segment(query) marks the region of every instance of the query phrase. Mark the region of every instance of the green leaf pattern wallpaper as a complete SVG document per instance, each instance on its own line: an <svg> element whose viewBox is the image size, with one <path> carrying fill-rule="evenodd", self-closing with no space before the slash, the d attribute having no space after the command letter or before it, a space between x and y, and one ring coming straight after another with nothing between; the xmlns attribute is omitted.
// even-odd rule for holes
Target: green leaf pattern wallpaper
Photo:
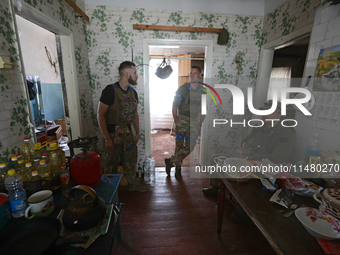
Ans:
<svg viewBox="0 0 340 255"><path fill-rule="evenodd" d="M81 112L81 117L84 137L100 134L96 118L96 111L102 89L107 85L115 82L119 79L117 67L122 61L131 60L133 51L133 61L139 65L148 63L143 63L143 38L191 40L214 40L212 78L219 82L228 83L234 83L237 79L239 86L243 89L248 86L255 86L258 60L261 46L266 43L293 32L302 27L313 22L316 9L323 4L321 0L288 0L280 6L263 17L257 16L245 16L215 13L190 12L155 10L146 10L142 8L125 8L109 6L85 6L81 0L74 1L90 18L90 24L82 18L63 0L24 0L28 4L47 15L57 22L73 32L76 64ZM31 135L32 130L28 120L28 106L19 56L18 46L10 0L2 0L0 4L0 55L9 56L14 65L12 69L0 71L0 108L1 112L0 139L0 154L1 160L8 158L13 152L17 151L25 135ZM142 24L207 27L218 28L225 27L230 33L229 42L225 46L217 45L217 34L207 33L192 33L169 31L133 30L132 25L137 23ZM143 75L143 66L138 66L139 81L136 87L139 97L140 133L139 152L143 153L145 149L145 127L144 119L145 109ZM222 91L223 108L216 108L208 118L230 118L232 102L230 92ZM211 144L216 150L221 151L226 147L238 143L234 138L236 130L230 130L227 132L221 131L221 139L212 139ZM228 144L221 144L222 137L228 140Z"/></svg>

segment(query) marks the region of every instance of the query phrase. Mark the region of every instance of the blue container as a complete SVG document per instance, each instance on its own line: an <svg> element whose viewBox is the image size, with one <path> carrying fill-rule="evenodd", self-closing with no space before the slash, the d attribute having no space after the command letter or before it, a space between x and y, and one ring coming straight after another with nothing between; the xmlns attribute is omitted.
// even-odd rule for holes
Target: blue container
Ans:
<svg viewBox="0 0 340 255"><path fill-rule="evenodd" d="M11 215L9 206L8 197L6 193L0 193L0 229L1 229L6 226L9 221L11 217Z"/></svg>

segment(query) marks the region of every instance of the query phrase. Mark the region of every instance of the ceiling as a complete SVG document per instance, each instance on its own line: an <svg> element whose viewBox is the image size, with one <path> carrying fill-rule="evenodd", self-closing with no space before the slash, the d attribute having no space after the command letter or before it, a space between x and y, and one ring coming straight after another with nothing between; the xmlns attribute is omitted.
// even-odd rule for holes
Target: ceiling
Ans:
<svg viewBox="0 0 340 255"><path fill-rule="evenodd" d="M216 13L221 13L239 15L248 15L263 16L285 2L287 0L170 0L172 1L166 0L127 0L123 1L119 0L80 0L89 5L101 5L132 8L143 8L149 10L159 10L174 11L193 12Z"/></svg>

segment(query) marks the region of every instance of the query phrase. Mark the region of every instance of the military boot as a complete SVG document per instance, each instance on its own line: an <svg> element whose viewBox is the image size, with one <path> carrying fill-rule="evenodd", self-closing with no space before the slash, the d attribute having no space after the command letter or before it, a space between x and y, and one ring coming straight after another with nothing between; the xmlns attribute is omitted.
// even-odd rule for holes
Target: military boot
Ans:
<svg viewBox="0 0 340 255"><path fill-rule="evenodd" d="M179 179L182 178L181 171L181 166L176 166L175 174L175 178Z"/></svg>
<svg viewBox="0 0 340 255"><path fill-rule="evenodd" d="M170 176L171 167L173 167L173 164L171 164L171 158L165 158L166 170L167 175Z"/></svg>

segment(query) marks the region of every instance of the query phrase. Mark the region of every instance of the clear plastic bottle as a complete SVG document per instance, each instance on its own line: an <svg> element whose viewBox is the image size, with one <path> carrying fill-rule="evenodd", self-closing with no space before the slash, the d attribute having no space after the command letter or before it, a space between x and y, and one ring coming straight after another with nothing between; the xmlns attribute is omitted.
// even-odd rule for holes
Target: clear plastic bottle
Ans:
<svg viewBox="0 0 340 255"><path fill-rule="evenodd" d="M6 163L0 163L0 182L4 182L7 176L7 172L8 168L7 169Z"/></svg>
<svg viewBox="0 0 340 255"><path fill-rule="evenodd" d="M41 158L42 153L45 153L46 150L45 150L43 145L40 143L35 143L35 157L39 157L40 160Z"/></svg>
<svg viewBox="0 0 340 255"><path fill-rule="evenodd" d="M38 175L40 175L42 179L49 180L51 179L50 170L48 167L48 166L45 161L46 160L40 160L39 162L39 166L37 167Z"/></svg>
<svg viewBox="0 0 340 255"><path fill-rule="evenodd" d="M70 174L69 170L66 165L67 164L61 164L60 177L61 186L61 190L62 194L67 195L69 192L71 188L70 178Z"/></svg>
<svg viewBox="0 0 340 255"><path fill-rule="evenodd" d="M49 160L48 153L44 152L45 153L42 153L41 158L43 161L44 159L47 165Z"/></svg>
<svg viewBox="0 0 340 255"><path fill-rule="evenodd" d="M17 159L18 160L16 156L12 156L14 157L11 157L11 161L8 167L10 168L8 169L16 169L18 164L18 163Z"/></svg>
<svg viewBox="0 0 340 255"><path fill-rule="evenodd" d="M21 153L23 158L25 162L29 162L34 159L33 158L35 153L35 145L30 140L30 138L26 137L25 139L24 137L24 142L21 146Z"/></svg>
<svg viewBox="0 0 340 255"><path fill-rule="evenodd" d="M21 176L17 174L16 173L14 169L12 169L8 171L8 176L5 181L5 185L8 192L8 198L10 205L12 215L14 218L18 218L24 216L26 208L27 208L27 195L25 190L23 187L23 182Z"/></svg>
<svg viewBox="0 0 340 255"><path fill-rule="evenodd" d="M49 165L50 169L51 181L51 190L57 190L61 187L60 180L60 173L61 167L60 161L58 157L57 153L52 153L52 158L50 158Z"/></svg>
<svg viewBox="0 0 340 255"><path fill-rule="evenodd" d="M18 160L18 164L16 168L15 169L16 173L22 176L24 172L25 168L25 163L23 159L19 159L21 160Z"/></svg>
<svg viewBox="0 0 340 255"><path fill-rule="evenodd" d="M25 162L25 168L23 174L20 176L22 176L22 180L25 182L29 182L31 177L31 172L33 171L32 164L31 162L27 162L26 164Z"/></svg>
<svg viewBox="0 0 340 255"><path fill-rule="evenodd" d="M320 152L319 145L320 141L319 139L319 135L318 133L314 133L314 134L309 140L308 145L305 152L305 161L308 162L309 162L309 158L312 156L320 156Z"/></svg>
<svg viewBox="0 0 340 255"><path fill-rule="evenodd" d="M145 171L144 180L145 184L151 184L153 187L155 184L155 162L154 158L147 158L145 165Z"/></svg>
<svg viewBox="0 0 340 255"><path fill-rule="evenodd" d="M49 157L51 160L53 153L57 153L57 157L59 160L61 165L62 164L66 164L66 161L65 152L58 146L59 145L55 142L49 144L48 149L50 152Z"/></svg>
<svg viewBox="0 0 340 255"><path fill-rule="evenodd" d="M138 163L138 177L141 178L142 176L142 166L141 168L140 163Z"/></svg>

